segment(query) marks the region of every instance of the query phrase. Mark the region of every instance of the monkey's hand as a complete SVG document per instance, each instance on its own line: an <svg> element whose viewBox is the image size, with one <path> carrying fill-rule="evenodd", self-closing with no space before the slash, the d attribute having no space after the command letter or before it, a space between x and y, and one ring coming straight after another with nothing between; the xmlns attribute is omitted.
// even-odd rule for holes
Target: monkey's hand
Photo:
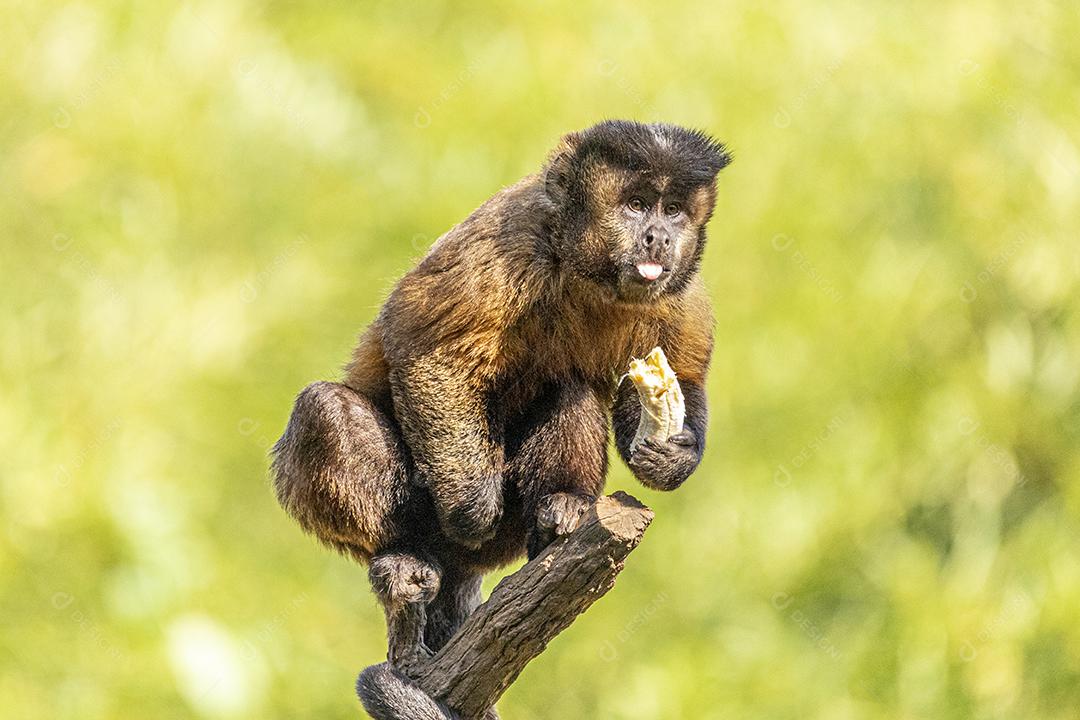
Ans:
<svg viewBox="0 0 1080 720"><path fill-rule="evenodd" d="M664 442L648 438L643 439L634 450L628 463L635 476L646 486L656 490L669 491L678 488L696 468L701 458L701 452L697 437L687 426L683 430L671 436Z"/></svg>
<svg viewBox="0 0 1080 720"><path fill-rule="evenodd" d="M528 541L528 559L533 559L546 547L557 538L570 534L579 526L581 516L597 501L595 497L589 495L558 492L543 496L538 505L535 526L531 532Z"/></svg>
<svg viewBox="0 0 1080 720"><path fill-rule="evenodd" d="M435 501L441 528L446 536L453 541L471 549L476 549L495 535L503 513L502 477L497 472L483 477L472 478L456 488L454 493L445 493Z"/></svg>

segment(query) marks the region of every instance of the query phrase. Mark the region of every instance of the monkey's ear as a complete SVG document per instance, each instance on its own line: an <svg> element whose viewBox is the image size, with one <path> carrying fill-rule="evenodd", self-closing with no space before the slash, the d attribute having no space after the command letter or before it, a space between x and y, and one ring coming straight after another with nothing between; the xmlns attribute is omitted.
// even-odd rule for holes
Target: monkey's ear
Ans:
<svg viewBox="0 0 1080 720"><path fill-rule="evenodd" d="M563 136L558 144L549 155L544 167L544 184L545 190L550 199L558 206L562 206L566 201L573 178L580 137L579 133L570 133Z"/></svg>

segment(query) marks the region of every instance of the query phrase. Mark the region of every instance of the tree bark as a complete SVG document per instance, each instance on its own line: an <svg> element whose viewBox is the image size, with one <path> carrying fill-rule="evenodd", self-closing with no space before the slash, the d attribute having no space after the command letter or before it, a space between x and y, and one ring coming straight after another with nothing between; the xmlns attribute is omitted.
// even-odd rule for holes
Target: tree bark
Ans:
<svg viewBox="0 0 1080 720"><path fill-rule="evenodd" d="M576 531L555 541L536 558L499 583L486 602L475 611L443 648L429 661L411 671L409 682L439 704L466 720L483 717L528 663L546 649L547 643L612 587L626 557L635 548L653 517L652 511L624 492L601 498L584 514Z"/></svg>

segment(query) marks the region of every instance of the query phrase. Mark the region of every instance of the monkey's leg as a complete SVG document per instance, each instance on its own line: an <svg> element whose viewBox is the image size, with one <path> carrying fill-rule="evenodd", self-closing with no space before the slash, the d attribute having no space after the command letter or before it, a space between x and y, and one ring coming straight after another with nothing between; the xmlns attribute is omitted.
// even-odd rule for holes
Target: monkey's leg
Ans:
<svg viewBox="0 0 1080 720"><path fill-rule="evenodd" d="M424 637L427 646L437 653L482 601L481 586L482 576L478 574L444 575L438 595L428 607L426 627Z"/></svg>
<svg viewBox="0 0 1080 720"><path fill-rule="evenodd" d="M308 531L330 546L366 561L377 549L392 546L404 533L404 519L415 490L410 486L407 454L396 424L367 398L348 387L337 383L319 382L306 387L298 396L286 430L275 446L272 471L277 498L283 507Z"/></svg>
<svg viewBox="0 0 1080 720"><path fill-rule="evenodd" d="M402 552L387 552L378 554L372 558L369 569L369 576L372 586L384 609L387 624L388 646L388 659L391 665L406 670L413 665L429 658L433 653L424 642L424 634L427 623L427 605L438 595L442 574L440 568L433 562L421 558L416 555Z"/></svg>
<svg viewBox="0 0 1080 720"><path fill-rule="evenodd" d="M605 408L596 391L583 381L570 381L551 385L531 404L527 413L507 430L507 476L519 489L524 501L526 516L533 525L527 541L528 557L532 559L557 536L569 533L575 528L579 517L603 490L607 466L608 423Z"/></svg>
<svg viewBox="0 0 1080 720"><path fill-rule="evenodd" d="M406 610L391 617L391 611L387 610L388 628L392 626L390 663L369 667L360 676L357 683L357 691L366 709L377 720L410 720L414 718L438 720L456 720L458 716L414 686L402 672L403 664L393 656L395 651L408 653L410 643L419 642L424 656L441 648L480 603L480 574L452 577L443 576L434 598L425 603L405 603ZM398 554L376 555L372 562L372 571L378 570L380 586L387 585L386 578L426 572L423 567L417 567L418 559ZM405 594L410 600L430 593L430 577L426 577L427 591L420 591L413 577L406 580L410 588ZM492 707L483 715L483 720L498 720L498 713ZM388 592L402 594L399 588ZM426 616L424 626L417 625Z"/></svg>

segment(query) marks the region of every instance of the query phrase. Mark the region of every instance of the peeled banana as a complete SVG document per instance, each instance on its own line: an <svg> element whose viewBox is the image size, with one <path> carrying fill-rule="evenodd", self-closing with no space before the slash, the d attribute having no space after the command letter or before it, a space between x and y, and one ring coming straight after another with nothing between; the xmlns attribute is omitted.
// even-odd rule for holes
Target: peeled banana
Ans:
<svg viewBox="0 0 1080 720"><path fill-rule="evenodd" d="M648 438L664 443L672 435L682 431L685 417L685 402L678 380L661 347L655 347L644 359L631 359L627 375L635 385L642 410L637 430L630 447L631 454L643 439Z"/></svg>

